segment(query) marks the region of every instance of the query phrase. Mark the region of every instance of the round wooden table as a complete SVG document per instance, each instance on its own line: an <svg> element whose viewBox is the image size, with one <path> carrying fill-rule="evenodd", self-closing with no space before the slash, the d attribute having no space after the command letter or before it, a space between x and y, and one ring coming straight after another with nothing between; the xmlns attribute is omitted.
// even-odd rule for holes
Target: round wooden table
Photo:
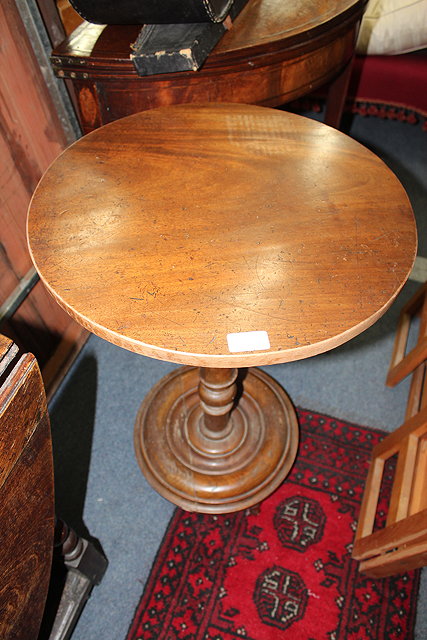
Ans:
<svg viewBox="0 0 427 640"><path fill-rule="evenodd" d="M249 0L228 31L211 53L201 69L196 72L191 71L139 77L130 58L130 46L137 38L141 26L84 24L52 52L52 65L58 77L69 79L75 89L81 125L85 133L114 120L142 110L175 104L194 102L233 102L257 104L276 107L309 93L316 88L329 83L325 123L338 126L343 108L359 25L368 0Z"/></svg>
<svg viewBox="0 0 427 640"><path fill-rule="evenodd" d="M153 388L143 403L135 425L135 445L140 466L153 486L164 496L188 510L215 513L238 510L258 503L282 482L292 466L298 447L298 425L292 403L277 382L253 366L285 362L316 355L343 343L370 326L385 312L409 276L416 253L416 228L407 195L396 177L373 153L335 129L306 118L258 106L221 104L217 105L183 105L142 112L102 127L75 143L56 160L41 180L30 206L28 228L30 251L41 278L58 303L85 328L117 345L151 357L189 365L174 371Z"/></svg>

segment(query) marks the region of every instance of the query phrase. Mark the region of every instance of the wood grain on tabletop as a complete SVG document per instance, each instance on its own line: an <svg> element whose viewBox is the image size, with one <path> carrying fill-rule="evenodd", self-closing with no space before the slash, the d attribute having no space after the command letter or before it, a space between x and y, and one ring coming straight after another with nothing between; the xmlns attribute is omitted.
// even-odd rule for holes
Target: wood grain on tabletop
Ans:
<svg viewBox="0 0 427 640"><path fill-rule="evenodd" d="M219 105L184 105L143 112L107 125L82 138L57 159L40 183L30 207L28 229L31 252L42 279L60 305L92 332L118 345L149 356L194 365L228 367L278 363L311 356L337 346L366 329L387 310L411 271L416 251L416 229L410 203L400 182L377 156L339 131L300 116L256 106L223 104ZM232 354L227 347L227 333L267 331L271 349Z"/></svg>
<svg viewBox="0 0 427 640"><path fill-rule="evenodd" d="M234 23L238 28L232 29L222 38L215 49L215 54L221 55L239 52L243 49L261 47L267 42L274 51L275 45L284 39L301 38L306 39L314 36L314 31L325 32L331 29L331 20L343 23L343 18L355 11L360 11L365 3L364 0L295 0L291 2L282 2L278 0L249 0L249 5L245 7Z"/></svg>

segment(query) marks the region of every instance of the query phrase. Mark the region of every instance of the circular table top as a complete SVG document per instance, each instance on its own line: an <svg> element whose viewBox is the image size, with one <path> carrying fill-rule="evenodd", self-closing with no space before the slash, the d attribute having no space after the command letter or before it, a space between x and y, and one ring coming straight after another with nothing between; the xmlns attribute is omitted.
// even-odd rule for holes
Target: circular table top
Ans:
<svg viewBox="0 0 427 640"><path fill-rule="evenodd" d="M234 104L177 106L147 111L113 122L77 141L54 162L41 180L30 205L28 231L30 250L37 270L51 294L69 314L95 334L125 348L152 357L192 365L226 367L272 364L312 356L342 344L368 327L388 309L410 273L416 253L416 229L411 207L401 183L379 158L343 133L307 118L262 107Z"/></svg>

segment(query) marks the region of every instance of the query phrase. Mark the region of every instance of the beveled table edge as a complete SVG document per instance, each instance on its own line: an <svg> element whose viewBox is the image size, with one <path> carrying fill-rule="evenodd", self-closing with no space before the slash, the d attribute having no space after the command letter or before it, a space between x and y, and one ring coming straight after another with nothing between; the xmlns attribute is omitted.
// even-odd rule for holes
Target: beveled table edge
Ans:
<svg viewBox="0 0 427 640"><path fill-rule="evenodd" d="M342 345L372 326L390 307L404 286L411 272L416 256L415 250L411 268L403 281L390 300L373 314L355 326L327 339L308 345L298 346L292 349L255 351L217 355L202 354L162 348L130 338L124 336L92 321L69 306L57 295L40 273L40 278L49 293L62 308L75 320L85 328L99 337L128 350L152 358L178 364L206 367L228 368L237 367L253 367L290 362L318 355ZM37 270L37 266L29 245L30 255Z"/></svg>

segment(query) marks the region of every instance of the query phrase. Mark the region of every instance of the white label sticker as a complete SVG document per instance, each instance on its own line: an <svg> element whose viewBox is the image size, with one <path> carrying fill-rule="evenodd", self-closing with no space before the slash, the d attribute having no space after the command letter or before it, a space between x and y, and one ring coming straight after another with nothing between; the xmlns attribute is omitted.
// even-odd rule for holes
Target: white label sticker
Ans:
<svg viewBox="0 0 427 640"><path fill-rule="evenodd" d="M261 350L265 350L270 349L270 343L267 331L250 331L248 332L240 332L227 334L227 340L229 351L234 353L239 352Z"/></svg>

